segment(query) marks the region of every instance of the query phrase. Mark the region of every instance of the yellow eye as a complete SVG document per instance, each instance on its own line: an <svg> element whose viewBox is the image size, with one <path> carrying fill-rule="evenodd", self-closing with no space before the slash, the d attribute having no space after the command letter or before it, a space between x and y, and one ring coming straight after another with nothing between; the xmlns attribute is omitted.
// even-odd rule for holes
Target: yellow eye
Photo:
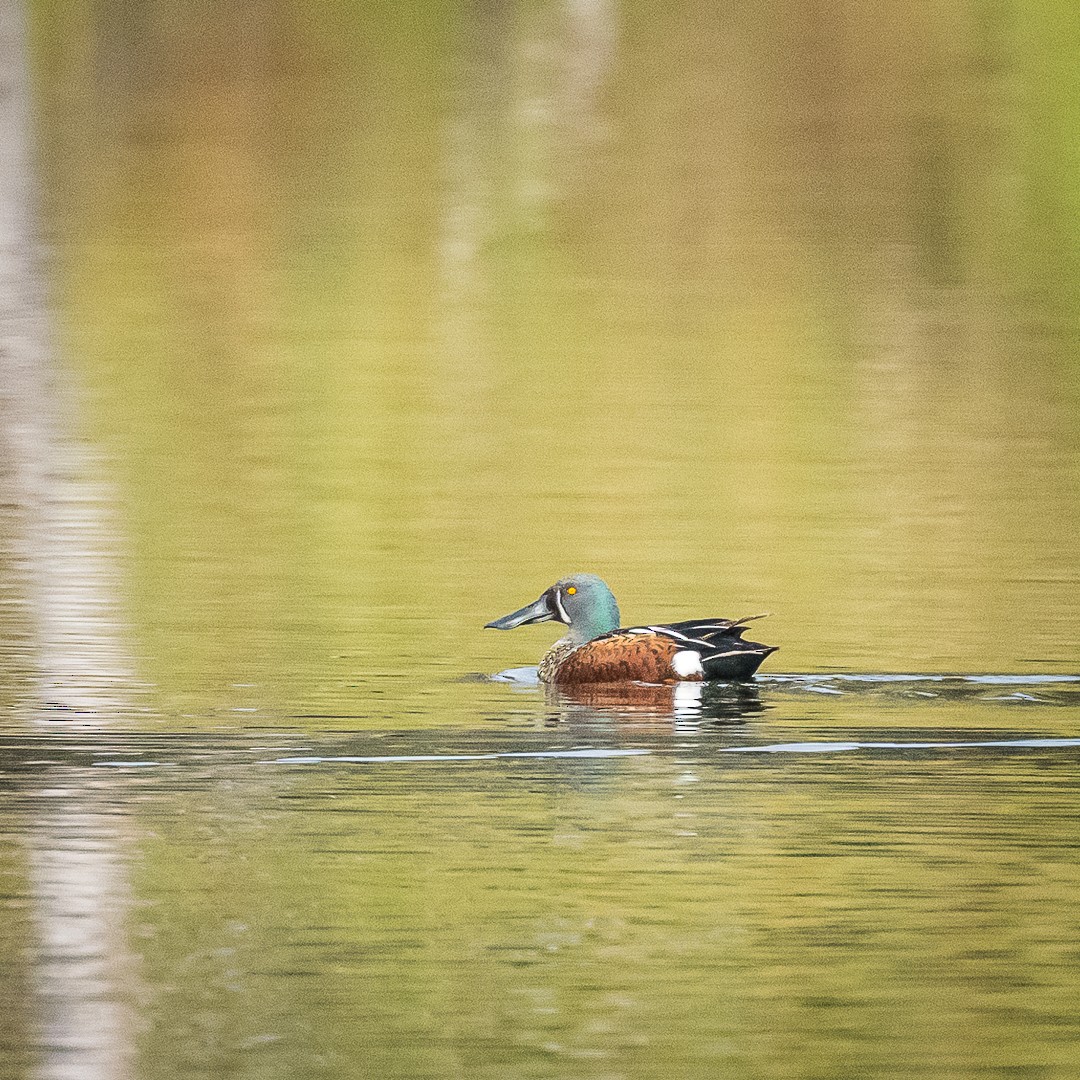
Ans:
<svg viewBox="0 0 1080 1080"><path fill-rule="evenodd" d="M572 595L576 594L577 590L575 586L571 586L566 589L568 595Z"/></svg>

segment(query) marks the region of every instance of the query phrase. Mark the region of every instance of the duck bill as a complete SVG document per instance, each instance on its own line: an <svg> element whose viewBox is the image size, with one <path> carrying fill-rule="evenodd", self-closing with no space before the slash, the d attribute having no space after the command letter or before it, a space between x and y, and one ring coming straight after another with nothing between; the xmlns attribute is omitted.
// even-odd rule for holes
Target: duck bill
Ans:
<svg viewBox="0 0 1080 1080"><path fill-rule="evenodd" d="M485 628L493 628L503 630L509 630L524 625L539 623L557 619L558 615L551 607L547 592L534 602L516 611L485 624Z"/></svg>

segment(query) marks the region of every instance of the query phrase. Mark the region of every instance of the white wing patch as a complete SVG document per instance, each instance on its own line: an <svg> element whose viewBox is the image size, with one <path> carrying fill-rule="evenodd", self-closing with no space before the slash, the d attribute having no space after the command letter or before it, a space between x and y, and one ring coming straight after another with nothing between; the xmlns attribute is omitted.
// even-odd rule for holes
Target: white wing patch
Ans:
<svg viewBox="0 0 1080 1080"><path fill-rule="evenodd" d="M675 653L671 660L672 668L677 676L681 678L702 675L704 670L701 661L701 654L694 650L684 649Z"/></svg>

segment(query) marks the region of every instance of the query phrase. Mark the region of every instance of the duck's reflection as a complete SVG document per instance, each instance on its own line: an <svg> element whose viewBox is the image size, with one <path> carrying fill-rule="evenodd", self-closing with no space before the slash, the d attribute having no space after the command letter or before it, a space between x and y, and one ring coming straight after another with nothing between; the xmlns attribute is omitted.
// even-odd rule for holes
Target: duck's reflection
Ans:
<svg viewBox="0 0 1080 1080"><path fill-rule="evenodd" d="M677 682L672 684L616 683L549 685L545 687L547 702L558 710L557 719L581 721L590 717L608 720L613 718L648 723L699 723L703 721L738 722L763 712L768 706L762 702L758 686L750 682Z"/></svg>

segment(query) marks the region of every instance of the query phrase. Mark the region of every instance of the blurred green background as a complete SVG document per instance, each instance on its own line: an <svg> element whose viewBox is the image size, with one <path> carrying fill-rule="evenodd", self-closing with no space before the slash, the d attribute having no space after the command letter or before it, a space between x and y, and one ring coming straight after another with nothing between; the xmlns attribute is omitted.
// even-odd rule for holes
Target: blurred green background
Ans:
<svg viewBox="0 0 1080 1080"><path fill-rule="evenodd" d="M1069 670L1075 666L1080 589L1075 535L1080 524L1080 86L1075 77L1077 15L1068 4L656 4L591 0L561 3L65 3L31 5L39 142L60 352L81 393L80 432L103 451L123 557L116 587L141 675L167 695L270 679L283 706L306 698L312 682L360 675L462 673L536 661L548 630L503 637L478 628L567 572L586 569L607 577L629 621L774 610L765 638L782 646L772 670Z"/></svg>
<svg viewBox="0 0 1080 1080"><path fill-rule="evenodd" d="M8 325L11 145L0 156L0 374L0 533L0 1065L2 1080L319 1080L346 1077L512 1080L908 1080L1075 1080L1080 1039L1075 916L1080 595L1080 17L1073 5L1009 0L733 4L596 0L301 4L258 0L0 0L0 51L26 9L38 210L55 366L11 363L21 339ZM775 612L754 634L780 647L766 673L1026 673L1028 681L775 679L703 700L588 702L467 677L537 661L555 627L496 634L481 627L576 569L606 577L628 622Z"/></svg>

